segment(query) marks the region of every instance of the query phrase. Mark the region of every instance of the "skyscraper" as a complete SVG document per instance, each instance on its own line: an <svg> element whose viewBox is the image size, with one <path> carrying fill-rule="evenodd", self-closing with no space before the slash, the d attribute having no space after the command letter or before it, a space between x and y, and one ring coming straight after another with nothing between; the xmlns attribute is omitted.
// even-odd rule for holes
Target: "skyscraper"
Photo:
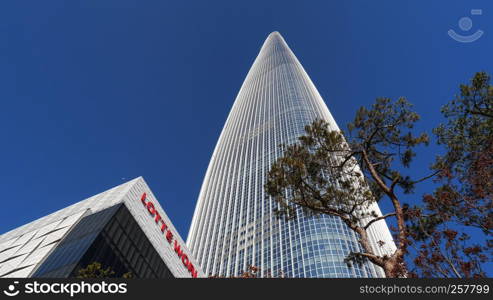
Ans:
<svg viewBox="0 0 493 300"><path fill-rule="evenodd" d="M278 145L295 143L298 137L304 134L304 127L317 118L324 119L337 131L338 127L323 100L302 66L279 33L273 31L264 43L239 92L217 143L205 176L187 240L187 244L205 273L211 275L236 276L249 265L260 266L264 276L271 273L274 277L281 273L289 277L384 277L382 270L369 263L361 266L348 267L343 260L350 251L360 251L356 235L338 219L330 216L310 217L299 214L296 220L288 221L276 218L273 211L277 204L265 197L263 186L270 166L281 153ZM385 221L379 221L371 227L370 234L375 244L379 239L386 242L384 248L374 247L377 252L392 251L395 247ZM381 213L376 204L374 210Z"/></svg>

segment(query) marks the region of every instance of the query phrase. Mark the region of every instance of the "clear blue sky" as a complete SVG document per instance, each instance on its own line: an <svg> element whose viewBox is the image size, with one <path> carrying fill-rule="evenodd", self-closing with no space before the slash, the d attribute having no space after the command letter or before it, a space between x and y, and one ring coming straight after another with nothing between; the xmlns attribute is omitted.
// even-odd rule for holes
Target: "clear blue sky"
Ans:
<svg viewBox="0 0 493 300"><path fill-rule="evenodd" d="M1 195L0 234L138 176L144 177L182 236L186 238L202 180L215 144L239 88L261 45L268 34L275 30L280 31L311 77L341 127L351 120L358 106L371 104L378 96L398 97L406 95L423 118L419 127L428 131L441 120L439 108L457 93L459 84L468 80L477 71L484 70L493 73L493 1L390 1L164 1L88 1L0 1L0 189ZM473 25L469 32L484 30L484 36L474 43L465 44L454 41L446 33L451 28L461 33L457 21L477 8L483 9L483 16L472 16ZM420 152L413 175L424 174L438 149L431 147ZM409 202L430 190L426 183Z"/></svg>

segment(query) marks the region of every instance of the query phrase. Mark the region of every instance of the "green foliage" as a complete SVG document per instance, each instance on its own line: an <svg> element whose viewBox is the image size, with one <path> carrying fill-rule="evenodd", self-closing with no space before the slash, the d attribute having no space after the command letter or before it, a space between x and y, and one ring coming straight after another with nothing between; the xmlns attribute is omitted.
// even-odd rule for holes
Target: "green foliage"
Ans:
<svg viewBox="0 0 493 300"><path fill-rule="evenodd" d="M404 219L405 215L401 207L401 203L394 192L395 187L400 187L406 193L413 193L414 185L421 180L414 181L408 176L401 173L401 169L409 168L415 155L414 147L428 144L428 137L425 133L415 136L413 132L414 123L419 120L419 116L411 110L411 106L403 97L394 102L387 98L378 98L370 109L362 107L358 111L354 121L348 125L349 133L347 140L341 131L333 130L332 126L323 120L316 120L305 128L306 134L298 139L298 142L288 146L282 145L283 155L276 160L270 169L265 187L266 194L279 204L276 213L289 219L296 217L296 213L300 208L308 215L326 214L340 218L348 227L359 235L363 253L349 253L346 259L347 264L358 263L368 260L384 268L386 276L397 277L407 273L403 258L406 251L408 234ZM398 249L392 254L381 256L375 254L366 231L372 223L388 217L397 217ZM389 198L394 208L394 212L381 216L370 209L372 203L381 199L384 194Z"/></svg>
<svg viewBox="0 0 493 300"><path fill-rule="evenodd" d="M402 98L394 102L387 98L378 99L371 109L359 108L353 123L349 124L349 138L347 142L342 132L332 130L330 125L322 120L317 120L305 127L306 135L300 137L297 143L287 146L283 145L283 155L272 165L265 188L268 195L281 205L277 213L291 218L296 216L296 207L303 207L307 213L314 214L326 213L347 217L350 222L355 224L362 218L373 215L363 215L364 209L372 202L381 198L385 191L381 183L393 182L408 193L412 192L415 182L394 167L395 159L404 167L409 167L415 154L413 149L420 144L428 144L428 138L425 133L415 137L411 131L419 116L410 110L411 106L406 100ZM370 170L374 170L376 174L372 175Z"/></svg>
<svg viewBox="0 0 493 300"><path fill-rule="evenodd" d="M447 120L447 124L442 124L434 131L438 139L438 143L444 145L446 150L445 155L437 157L434 168L441 171L441 185L426 202L429 209L441 215L446 215L467 226L474 226L479 228L487 235L493 235L493 88L490 84L490 76L483 72L479 72L473 78L470 85L460 85L461 94L441 109Z"/></svg>
<svg viewBox="0 0 493 300"><path fill-rule="evenodd" d="M379 185L374 182L373 177L368 172L372 166L384 182L392 182L402 188L405 193L413 193L415 184L420 180L414 181L407 175L401 173L403 168L409 168L416 154L414 148L422 144L427 146L429 141L427 133L422 133L416 136L413 133L414 124L420 119L419 115L412 110L412 105L403 97L394 102L387 98L378 98L369 110L363 106L359 109L353 122L348 125L350 136L350 147L355 151L363 171L370 182L374 195L380 198L384 193ZM369 158L366 163L361 156L364 152Z"/></svg>
<svg viewBox="0 0 493 300"><path fill-rule="evenodd" d="M411 104L402 97L395 102L387 98L380 98L369 108L362 107L358 110L353 122L348 125L349 134L345 136L322 120L317 120L305 128L306 134L298 139L297 143L283 147L283 155L271 166L265 186L266 195L278 203L278 214L293 219L300 208L310 215L326 214L338 217L351 229L359 235L363 252L349 254L345 262L361 264L366 259L384 268L387 276L402 276L475 277L485 276L481 265L489 260L485 253L493 248L493 239L485 239L485 245L471 245L467 233L450 229L458 224L481 229L485 235L491 237L493 226L493 87L489 84L490 78L485 72L476 74L469 85L460 85L461 94L441 109L448 122L434 129L439 144L445 146L446 154L438 157L432 169L434 173L417 180L405 174L406 169L412 166L416 147L428 144L428 137L425 133L415 134L414 124L419 120L419 115L413 111ZM393 254L382 256L375 255L368 241L366 230L374 222L389 217L397 217L396 237L397 249ZM394 191L397 186L405 193L413 193L417 183L435 176L441 184L435 191L423 197L423 206L402 204ZM380 200L384 195L391 201L394 211L383 216L378 216L367 209L372 202ZM418 247L414 261L415 272L407 272L403 259L409 245Z"/></svg>
<svg viewBox="0 0 493 300"><path fill-rule="evenodd" d="M468 169L476 154L481 152L488 148L493 143L493 86L490 85L490 76L484 72L479 72L473 78L470 85L460 85L461 94L442 108L442 112L447 120L447 124L442 124L433 131L437 135L438 143L446 146L447 152L444 156L438 158L435 168L440 169L449 169L453 172L463 173Z"/></svg>
<svg viewBox="0 0 493 300"><path fill-rule="evenodd" d="M493 220L493 88L490 84L490 76L483 72L475 74L469 85L460 85L460 95L441 108L446 122L434 130L439 144L445 146L445 154L437 157L433 168L440 172L436 182L440 184L432 193L423 196L423 206L409 208L408 226L417 252L414 261L416 276L433 277L450 277L461 278L486 276L483 270L484 263L491 260ZM480 229L486 237L478 240L484 244L471 244L469 233L478 232L475 228ZM461 224L460 235L454 228Z"/></svg>
<svg viewBox="0 0 493 300"><path fill-rule="evenodd" d="M103 268L101 263L97 262L93 262L84 268L79 269L77 278L101 278L99 279L108 278L117 278L118 276L117 277L115 273L110 267L104 268ZM122 278L124 278L128 279L133 278L133 274L131 272L127 272L122 275Z"/></svg>
<svg viewBox="0 0 493 300"><path fill-rule="evenodd" d="M363 177L358 168L356 160L352 159L350 150L341 132L331 131L329 125L324 121L318 120L305 128L307 135L300 137L298 143L288 146L284 146L284 155L277 160L272 166L265 187L267 194L280 204L280 208L277 213L293 219L296 215L296 207L303 207L307 214L314 214L327 213L348 216L352 222L357 222L357 218L360 211L354 208L363 206L374 200L368 188L364 188L365 184Z"/></svg>
<svg viewBox="0 0 493 300"><path fill-rule="evenodd" d="M114 276L115 272L110 269L109 267L105 269L102 267L101 263L97 262L93 262L86 267L86 268L79 269L77 278L110 278Z"/></svg>

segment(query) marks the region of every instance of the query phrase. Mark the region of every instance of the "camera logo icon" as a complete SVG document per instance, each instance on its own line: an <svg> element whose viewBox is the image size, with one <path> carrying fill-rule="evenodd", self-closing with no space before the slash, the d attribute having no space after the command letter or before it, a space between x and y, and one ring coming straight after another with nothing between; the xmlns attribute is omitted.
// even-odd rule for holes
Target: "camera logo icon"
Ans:
<svg viewBox="0 0 493 300"><path fill-rule="evenodd" d="M471 34L467 35L463 35L458 33L452 29L448 30L448 35L453 39L459 42L464 43L471 43L481 38L484 33L482 30L478 30L475 32ZM460 18L458 23L461 30L466 33L472 29L473 23L472 19L469 17L463 17L461 18ZM471 11L471 15L482 15L482 9L472 9Z"/></svg>
<svg viewBox="0 0 493 300"><path fill-rule="evenodd" d="M18 290L16 290L16 285L20 282L18 281L14 281L14 284L9 285L7 289L3 291L4 294L10 297L16 296L21 292Z"/></svg>

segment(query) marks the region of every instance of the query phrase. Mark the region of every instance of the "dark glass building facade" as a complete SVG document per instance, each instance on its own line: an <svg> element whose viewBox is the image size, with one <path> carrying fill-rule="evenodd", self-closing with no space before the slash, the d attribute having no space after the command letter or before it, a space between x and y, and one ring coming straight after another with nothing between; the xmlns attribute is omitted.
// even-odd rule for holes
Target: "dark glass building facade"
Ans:
<svg viewBox="0 0 493 300"><path fill-rule="evenodd" d="M80 270L95 262L101 263L103 269L110 268L114 273L114 277L121 277L126 273L135 278L174 278L173 274L161 259L151 243L147 240L146 236L124 204L119 204L97 213L84 217L39 268L32 277L77 277Z"/></svg>

